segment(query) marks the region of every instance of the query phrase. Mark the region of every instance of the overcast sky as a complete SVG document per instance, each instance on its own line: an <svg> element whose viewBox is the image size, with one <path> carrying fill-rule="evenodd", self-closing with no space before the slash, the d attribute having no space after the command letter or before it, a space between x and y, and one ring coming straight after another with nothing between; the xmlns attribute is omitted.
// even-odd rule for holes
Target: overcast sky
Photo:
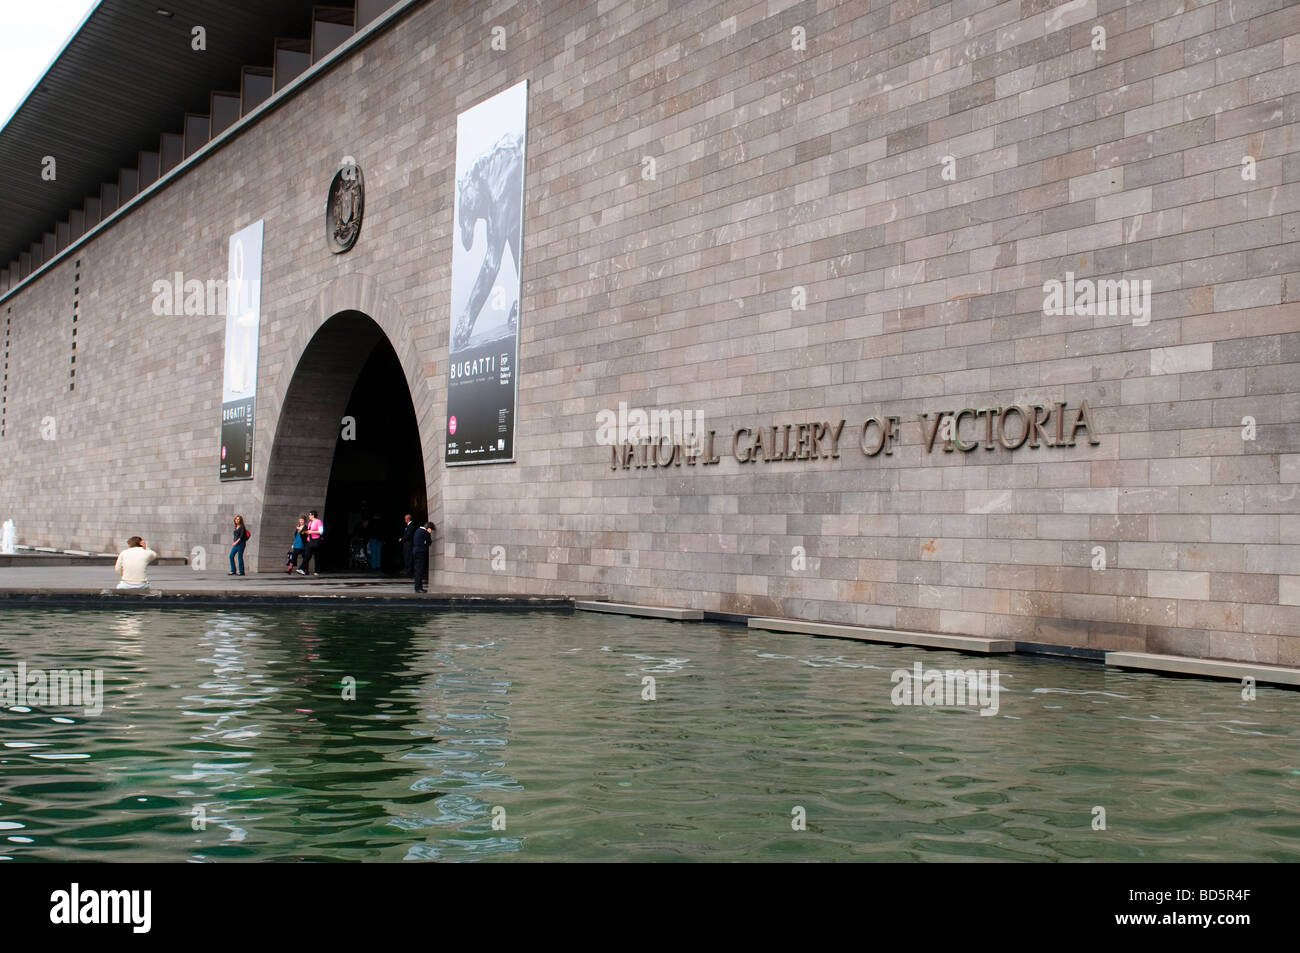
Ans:
<svg viewBox="0 0 1300 953"><path fill-rule="evenodd" d="M99 0L0 0L0 127L6 124L34 84L40 78L91 9L98 5Z"/></svg>

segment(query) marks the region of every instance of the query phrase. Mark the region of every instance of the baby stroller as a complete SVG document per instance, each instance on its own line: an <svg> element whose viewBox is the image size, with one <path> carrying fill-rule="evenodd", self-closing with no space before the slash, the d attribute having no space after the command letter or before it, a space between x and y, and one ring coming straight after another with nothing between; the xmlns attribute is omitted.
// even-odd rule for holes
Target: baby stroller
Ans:
<svg viewBox="0 0 1300 953"><path fill-rule="evenodd" d="M369 555L366 540L359 537L353 537L349 544L349 569L364 571L369 569Z"/></svg>

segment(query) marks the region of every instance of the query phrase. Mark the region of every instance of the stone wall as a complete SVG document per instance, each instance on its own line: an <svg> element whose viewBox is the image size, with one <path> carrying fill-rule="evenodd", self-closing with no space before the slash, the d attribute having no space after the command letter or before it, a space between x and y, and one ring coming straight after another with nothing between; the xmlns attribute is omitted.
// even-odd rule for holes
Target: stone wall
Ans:
<svg viewBox="0 0 1300 953"><path fill-rule="evenodd" d="M0 515L14 514L24 543L114 551L134 531L171 555L220 542L236 510L257 524L294 503L264 500L281 413L297 361L315 329L338 309L366 310L391 338L412 386L439 541L434 582L455 587L558 593L1064 644L1300 664L1300 6L1278 0L1003 2L652 0L472 4L430 1L0 304L12 327L0 469ZM443 469L455 114L522 78L531 79L516 463ZM224 319L152 315L152 283L177 271L202 279L224 276L227 236L260 217L266 220L256 480L222 485L216 480ZM1090 405L1098 444L927 452L920 413L1062 402ZM597 416L620 405L700 413L722 449L717 465L612 469ZM839 459L740 463L729 454L736 428L847 420ZM1046 314L1045 281L1150 281L1150 314ZM366 224L350 254L328 254L321 220L327 186L345 153L366 171ZM856 443L863 419L887 414L901 419L893 454L866 457ZM79 297L75 389L69 392L73 296ZM278 539L258 565L279 563Z"/></svg>

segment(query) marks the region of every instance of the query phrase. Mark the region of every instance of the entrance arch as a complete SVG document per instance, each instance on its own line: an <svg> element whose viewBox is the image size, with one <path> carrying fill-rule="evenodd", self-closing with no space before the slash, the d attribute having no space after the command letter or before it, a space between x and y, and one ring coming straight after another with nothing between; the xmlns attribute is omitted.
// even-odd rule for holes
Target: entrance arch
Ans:
<svg viewBox="0 0 1300 953"><path fill-rule="evenodd" d="M350 533L364 515L380 514L379 538L385 541L384 564L393 569L394 537L400 534L402 512L413 512L419 519L429 515L424 457L416 408L403 364L385 330L362 310L344 309L326 319L304 347L283 395L267 472L261 522L266 545L259 548L258 571L281 570L297 516L315 508L326 522L326 540L321 552L325 572L337 572L348 568ZM354 428L344 429L342 418L353 417Z"/></svg>

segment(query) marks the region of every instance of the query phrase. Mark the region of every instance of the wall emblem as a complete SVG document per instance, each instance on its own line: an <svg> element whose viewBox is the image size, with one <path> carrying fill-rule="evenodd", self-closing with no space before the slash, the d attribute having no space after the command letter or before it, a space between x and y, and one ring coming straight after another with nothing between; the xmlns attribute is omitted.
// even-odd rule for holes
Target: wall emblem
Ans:
<svg viewBox="0 0 1300 953"><path fill-rule="evenodd" d="M326 212L326 228L327 242L332 252L337 254L346 252L352 248L360 234L364 205L364 183L362 171L351 156L345 156L343 165L336 174L330 187Z"/></svg>

